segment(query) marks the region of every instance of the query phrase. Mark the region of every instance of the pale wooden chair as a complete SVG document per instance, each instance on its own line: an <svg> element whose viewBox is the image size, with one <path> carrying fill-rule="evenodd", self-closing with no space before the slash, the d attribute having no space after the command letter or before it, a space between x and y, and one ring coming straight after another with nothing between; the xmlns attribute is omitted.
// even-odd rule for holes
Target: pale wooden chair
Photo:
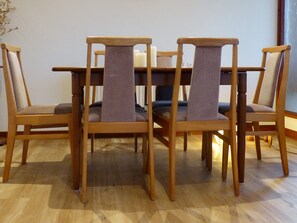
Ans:
<svg viewBox="0 0 297 223"><path fill-rule="evenodd" d="M23 145L22 164L26 163L28 147L30 139L52 139L56 138L63 139L67 138L71 139L72 129L72 108L71 103L54 105L32 105L27 88L23 71L21 60L21 48L19 47L1 43L2 53L2 58L4 73L5 84L7 100L8 116L8 123L7 146L5 162L3 174L3 182L7 182L9 178L14 146L15 140L24 140ZM63 131L60 133L57 131L41 133L36 133L30 129L49 128L53 127L56 128L59 127L68 127L70 131ZM19 126L24 126L24 131L20 133L17 131ZM70 145L72 149L72 142L70 139Z"/></svg>
<svg viewBox="0 0 297 223"><path fill-rule="evenodd" d="M237 197L239 194L238 168L236 148L236 100L237 72L237 54L238 40L229 38L180 38L177 40L178 46L178 52L172 104L171 108L165 107L154 110L153 115L154 122L158 124L168 132L168 141L165 137L161 142L165 144L169 149L169 197L171 201L175 201L175 161L176 133L190 131L207 131L209 135L216 134L224 140L230 145L232 157L233 177L234 192ZM231 110L229 118L218 113L218 106L220 79L221 57L222 47L226 45L232 45L232 78L230 98ZM188 106L178 107L178 98L180 86L183 47L184 44L194 45L195 49L195 56L189 94ZM218 130L225 130L225 135L219 134ZM211 145L208 145L207 149L211 150Z"/></svg>
<svg viewBox="0 0 297 223"><path fill-rule="evenodd" d="M147 145L143 152L144 158L144 170L149 173L150 185L149 184L150 197L153 201L155 198L154 173L153 138L152 105L151 102L151 64L149 59L151 52L150 50L152 39L144 37L87 37L87 44L88 48L87 55L87 67L85 97L85 108L83 114L83 141L82 164L82 201L86 203L87 199L87 148L88 134L101 133L143 133L148 141ZM135 107L135 95L133 57L133 49L135 44L142 44L146 45L148 63L147 66L148 111ZM93 107L89 107L90 95L90 85L92 46L96 44L101 44L105 45L105 60L104 75L103 98L102 106Z"/></svg>
<svg viewBox="0 0 297 223"><path fill-rule="evenodd" d="M288 45L279 46L264 48L262 50L263 54L261 66L266 69L260 73L254 97L252 104L248 104L246 118L247 124L252 124L252 131L246 131L246 135L250 135L255 136L255 144L257 153L257 157L260 161L261 157L260 136L277 135L278 137L282 166L284 175L288 177L289 171L286 146L285 127L285 108L286 94L288 75L290 56L290 51L291 47ZM267 122L275 124L275 130L271 131L262 131L259 124ZM228 152L224 144L224 154L223 158L224 164L224 173L227 173L227 166Z"/></svg>

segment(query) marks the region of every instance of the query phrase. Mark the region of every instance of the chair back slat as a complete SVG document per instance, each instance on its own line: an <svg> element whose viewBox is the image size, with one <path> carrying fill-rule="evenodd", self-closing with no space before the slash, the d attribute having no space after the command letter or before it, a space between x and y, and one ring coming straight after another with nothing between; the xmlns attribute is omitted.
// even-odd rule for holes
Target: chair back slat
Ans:
<svg viewBox="0 0 297 223"><path fill-rule="evenodd" d="M102 109L102 116L101 121L136 121L135 106L134 81L133 53L133 47L129 46L125 47L110 46L106 46L105 58L104 81Z"/></svg>
<svg viewBox="0 0 297 223"><path fill-rule="evenodd" d="M267 106L272 108L273 106L278 79L280 74L281 57L281 52L274 52L269 54L266 63L265 71L263 77L262 84L259 96L258 103L259 104Z"/></svg>
<svg viewBox="0 0 297 223"><path fill-rule="evenodd" d="M173 90L173 86L156 86L155 96L155 100L157 101L161 101L166 100L164 101L171 100L172 100ZM157 54L157 67L173 67L173 60L172 56L158 56Z"/></svg>
<svg viewBox="0 0 297 223"><path fill-rule="evenodd" d="M221 56L221 47L217 46L210 47L196 47L195 51L195 55L192 74L191 85L188 102L187 116L187 120L208 120L217 119L218 115L218 104L219 94L220 78Z"/></svg>
<svg viewBox="0 0 297 223"><path fill-rule="evenodd" d="M28 106L28 103L26 93L25 84L22 73L20 62L19 60L16 52L8 52L7 56L11 78L13 88L15 99L16 104L17 108L18 111Z"/></svg>
<svg viewBox="0 0 297 223"><path fill-rule="evenodd" d="M173 67L173 61L172 56L157 56L157 67Z"/></svg>

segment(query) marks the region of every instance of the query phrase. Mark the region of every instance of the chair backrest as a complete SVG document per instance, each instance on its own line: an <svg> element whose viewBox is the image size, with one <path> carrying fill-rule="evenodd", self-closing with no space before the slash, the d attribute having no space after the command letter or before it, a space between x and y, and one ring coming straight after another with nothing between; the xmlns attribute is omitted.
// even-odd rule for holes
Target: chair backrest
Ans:
<svg viewBox="0 0 297 223"><path fill-rule="evenodd" d="M137 44L145 44L147 48L147 76L148 98L149 105L151 110L151 64L149 59L151 54L150 47L152 41L151 38L143 37L87 37L88 50L87 63L86 89L85 100L85 104L88 105L89 101L91 66L91 60L92 44L101 44L105 45L105 52L103 94L102 106L101 121L136 121L134 82L133 46ZM87 113L89 109L86 105L85 112Z"/></svg>
<svg viewBox="0 0 297 223"><path fill-rule="evenodd" d="M236 101L237 65L237 51L238 39L228 38L179 38L177 42L178 44L178 51L176 75L174 87L173 101L177 101L180 80L181 72L183 48L183 44L190 44L195 47L195 51L192 74L189 95L186 117L187 121L200 120L218 120L218 106L219 96L221 60L222 47L226 45L232 45L232 71L231 96L230 101L231 105L230 112L235 114ZM175 102L174 104L175 108L177 106Z"/></svg>
<svg viewBox="0 0 297 223"><path fill-rule="evenodd" d="M177 56L177 51L158 51L157 54L157 67L174 67L173 61L173 57L176 56Z"/></svg>
<svg viewBox="0 0 297 223"><path fill-rule="evenodd" d="M284 107L285 103L285 98L286 90L287 82L288 71L290 51L290 45L281 45L283 46L278 46L266 48L261 49L263 53L262 62L262 66L266 69L260 73L258 82L254 98L253 103L258 104L264 105L272 108L274 102L275 96L277 96L277 105L283 104ZM280 96L282 101L278 100Z"/></svg>
<svg viewBox="0 0 297 223"><path fill-rule="evenodd" d="M95 50L94 52L95 58L94 65L95 67L99 67L99 56L104 56L105 54L105 50Z"/></svg>
<svg viewBox="0 0 297 223"><path fill-rule="evenodd" d="M177 56L177 51L158 51L157 54L157 67L174 67L173 60L173 56ZM173 88L172 84L171 86L156 86L155 95L155 100L158 101L163 101L172 100Z"/></svg>
<svg viewBox="0 0 297 223"><path fill-rule="evenodd" d="M2 52L2 58L4 74L6 92L7 98L8 110L8 114L13 115L22 109L31 105L31 102L28 93L21 62L21 55L20 57L21 48L16 46L9 45L4 43L1 44Z"/></svg>

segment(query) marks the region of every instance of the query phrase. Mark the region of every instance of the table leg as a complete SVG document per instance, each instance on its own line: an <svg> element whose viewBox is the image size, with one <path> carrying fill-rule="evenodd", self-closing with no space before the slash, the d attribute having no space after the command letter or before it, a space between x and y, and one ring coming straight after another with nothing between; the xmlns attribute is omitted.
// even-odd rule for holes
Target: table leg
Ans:
<svg viewBox="0 0 297 223"><path fill-rule="evenodd" d="M246 99L247 79L247 73L245 72L240 72L238 76L238 99L237 97L238 103L237 121L238 127L238 131L237 129L238 137L238 158L239 178L239 182L243 183L244 181L245 161L245 148L246 144L245 139L246 133Z"/></svg>
<svg viewBox="0 0 297 223"><path fill-rule="evenodd" d="M0 146L4 145L5 143L6 145L6 138L2 137L0 137Z"/></svg>
<svg viewBox="0 0 297 223"><path fill-rule="evenodd" d="M81 110L82 96L80 84L80 79L79 74L73 73L72 74L72 101L73 123L73 135L72 133L73 139L72 137L73 143L72 158L73 184L73 188L74 190L78 190L80 185L80 146L81 142L80 138L81 134Z"/></svg>

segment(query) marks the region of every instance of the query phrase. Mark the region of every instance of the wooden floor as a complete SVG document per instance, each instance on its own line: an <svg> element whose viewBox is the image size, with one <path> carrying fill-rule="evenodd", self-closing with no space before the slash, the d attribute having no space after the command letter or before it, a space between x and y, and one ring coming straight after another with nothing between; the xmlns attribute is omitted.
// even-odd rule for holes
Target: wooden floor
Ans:
<svg viewBox="0 0 297 223"><path fill-rule="evenodd" d="M220 146L214 147L213 170L209 172L200 158L201 148L201 136L189 136L189 148L187 152L182 152L182 141L178 142L177 157L176 202L170 202L167 195L168 181L168 154L166 148L155 140L155 155L156 189L157 197L155 201L150 201L145 186L144 176L142 170L142 152L134 153L133 144L133 139L97 139L95 153L89 155L89 171L88 188L89 202L85 205L81 203L77 193L71 189L70 155L68 140L49 140L31 141L27 165L20 165L21 155L21 142L17 142L9 183L0 183L0 222L46 223L51 222L71 223L78 222L177 222L262 222L287 222L297 222L297 154L297 141L288 138L290 177L283 178L279 155L277 139L273 138L273 144L270 148L262 141L262 162L256 159L253 142L248 142L247 150L245 183L240 186L241 193L240 197L235 197L233 191L230 164L227 182L221 182L221 153ZM0 175L2 176L4 162L5 146L1 146L0 151Z"/></svg>

